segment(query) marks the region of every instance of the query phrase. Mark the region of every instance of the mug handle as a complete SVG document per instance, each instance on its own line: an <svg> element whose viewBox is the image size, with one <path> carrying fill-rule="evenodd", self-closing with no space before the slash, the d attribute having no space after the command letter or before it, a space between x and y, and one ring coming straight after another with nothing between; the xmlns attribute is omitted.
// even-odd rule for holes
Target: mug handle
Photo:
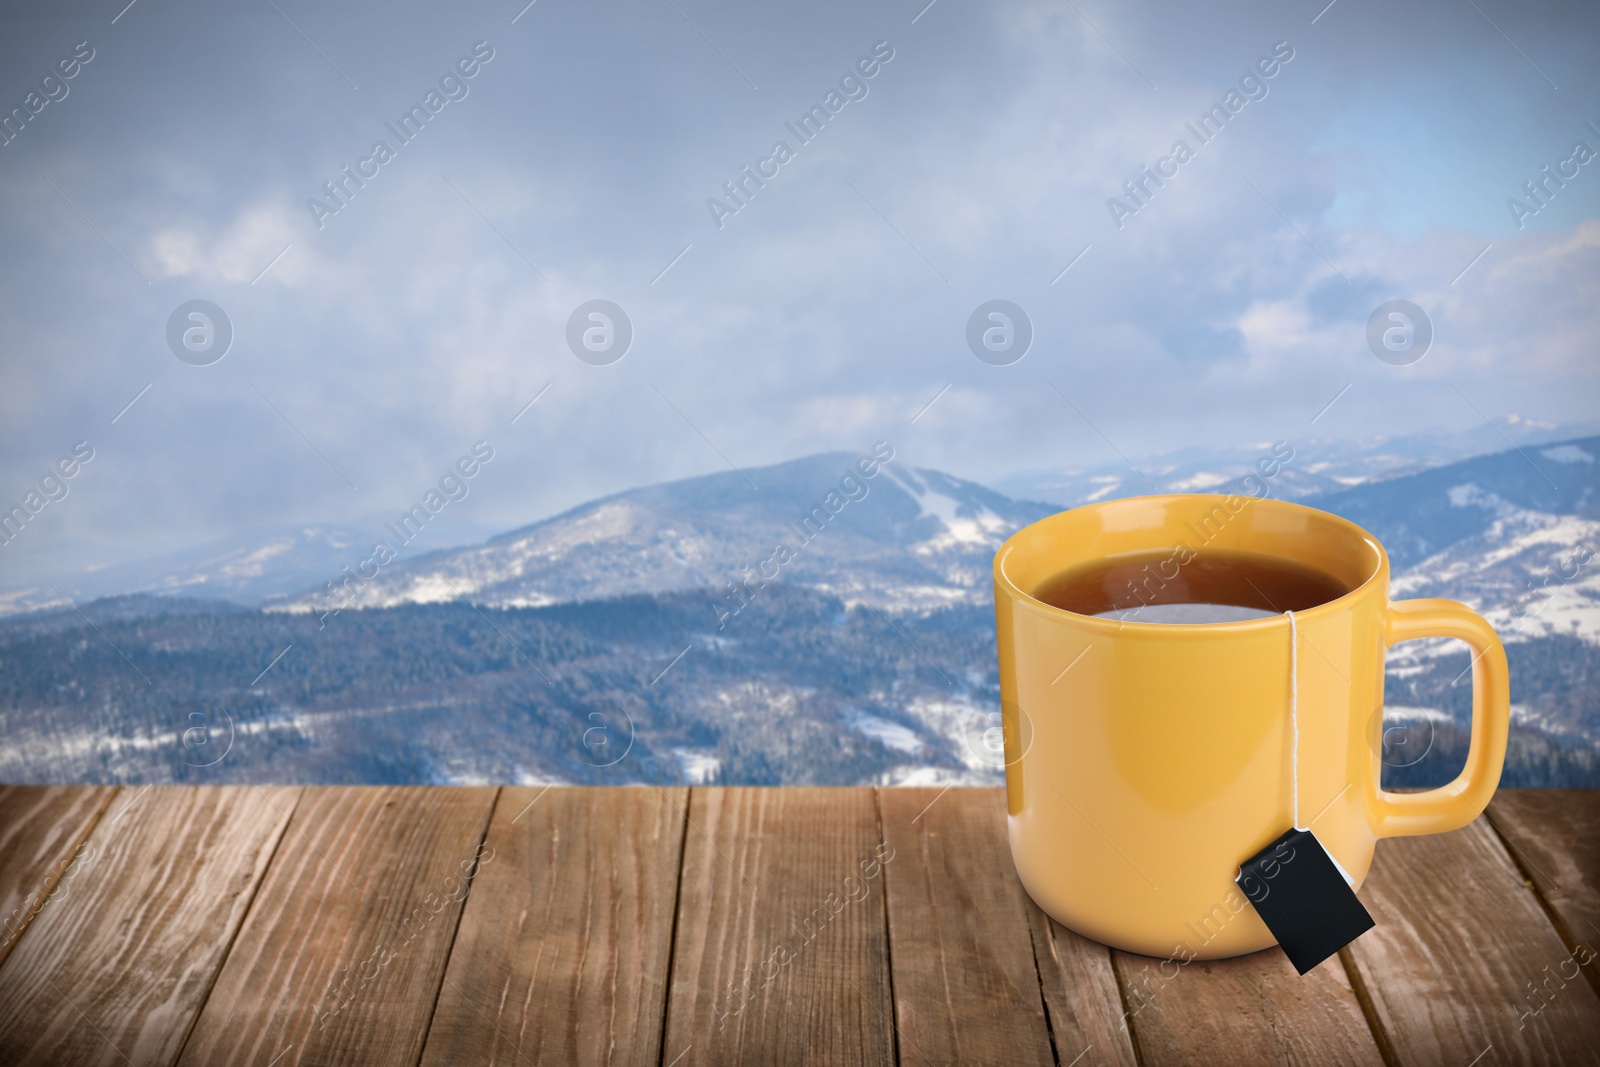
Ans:
<svg viewBox="0 0 1600 1067"><path fill-rule="evenodd" d="M1379 837L1409 836L1451 831L1469 824L1484 810L1498 785L1506 753L1509 723L1509 689L1507 659L1500 639L1485 618L1463 604L1445 599L1425 598L1390 602L1387 609L1386 645L1428 637L1454 637L1467 643L1475 656L1471 665L1473 690L1470 744L1463 771L1446 786L1415 793L1384 792L1375 780L1377 823L1375 829Z"/></svg>

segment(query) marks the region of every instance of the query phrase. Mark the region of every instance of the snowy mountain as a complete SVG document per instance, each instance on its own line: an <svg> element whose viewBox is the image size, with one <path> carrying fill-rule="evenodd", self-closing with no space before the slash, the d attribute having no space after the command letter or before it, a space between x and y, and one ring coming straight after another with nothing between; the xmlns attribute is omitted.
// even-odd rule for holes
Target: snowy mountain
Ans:
<svg viewBox="0 0 1600 1067"><path fill-rule="evenodd" d="M1595 463L1600 454L1600 437L1591 437L1533 448L1508 450L1369 485L1313 498L1307 502L1343 515L1368 528L1385 543L1397 572L1418 564L1438 553L1475 538L1508 536L1513 529L1531 528L1548 522L1548 516L1573 516L1587 520L1600 519L1600 470Z"/></svg>
<svg viewBox="0 0 1600 1067"><path fill-rule="evenodd" d="M874 478L854 480L863 496L850 501L839 485L857 458L836 452L749 472L758 488L733 471L622 492L475 546L442 551L380 567L370 580L344 580L356 555L345 559L333 592L324 587L275 600L270 608L302 612L470 599L486 607L531 607L624 595L715 589L731 607L760 593L764 580L789 582L892 611L922 612L954 604L987 604L992 553L1013 530L1056 509L1048 504L1019 501L941 472L884 463ZM1584 552L1600 551L1599 436L1482 456L1402 476L1309 496L1305 502L1349 517L1377 535L1390 551L1397 596L1445 596L1466 601L1491 616L1510 640L1558 632L1600 642L1600 566L1589 564ZM1226 489L1234 482L1193 477L1174 489ZM792 550L792 560L779 565L774 557L779 545ZM1277 478L1287 482L1296 464L1291 460ZM829 512L829 493L842 509ZM1287 495L1275 479L1273 495ZM1247 451L1239 468L1251 470Z"/></svg>
<svg viewBox="0 0 1600 1067"><path fill-rule="evenodd" d="M370 538L307 530L130 571L151 592L236 589L243 604L267 591L269 608L148 593L29 612L0 625L0 781L598 782L689 781L802 784L1000 782L1002 765L992 740L998 696L989 578L992 552L1012 530L1057 508L1013 499L957 477L904 465L840 453L625 491L475 545L408 557L404 538L389 530L398 554L379 563ZM1514 707L1507 784L1600 784L1600 436L1504 450L1310 497L1307 501L1360 522L1392 550L1395 595L1459 598L1488 615L1507 642ZM1469 738L1469 656L1458 641L1407 642L1390 653L1386 686L1385 783L1439 785L1459 769ZM214 767L190 742L197 722L236 743Z"/></svg>
<svg viewBox="0 0 1600 1067"><path fill-rule="evenodd" d="M885 610L927 610L956 604L988 603L992 554L1013 530L1055 510L1048 505L1015 501L971 482L893 461L873 463L873 477L863 477L857 466L871 458L831 452L749 472L716 474L632 490L600 499L473 547L443 551L379 566L371 553L352 554L317 587L270 603L269 610L312 612L470 599L481 606L534 607L623 595L660 594L691 589L716 590L731 611L773 581L795 583L839 596L848 604L863 599Z"/></svg>
<svg viewBox="0 0 1600 1067"><path fill-rule="evenodd" d="M1395 597L1440 596L1460 600L1483 612L1507 643L1560 633L1600 645L1600 506L1600 436L1543 446L1502 452L1363 487L1313 498L1308 502L1356 521L1378 536L1390 553Z"/></svg>
<svg viewBox="0 0 1600 1067"><path fill-rule="evenodd" d="M1391 479L1519 446L1532 452L1534 446L1595 433L1594 427L1557 427L1512 416L1501 424L1486 424L1468 432L1349 440L1301 436L1283 442L1295 454L1272 481L1272 494L1284 499L1301 500ZM1045 501L1065 507L1154 492L1192 492L1216 490L1249 474L1256 460L1273 450L1273 441L1238 446L1194 448L1138 457L1133 467L1125 461L1023 472L996 481L992 488L1015 497Z"/></svg>
<svg viewBox="0 0 1600 1067"><path fill-rule="evenodd" d="M312 525L253 531L178 553L101 565L84 562L94 555L84 546L76 545L52 552L50 545L19 560L7 559L11 575L49 575L48 580L39 577L0 579L0 616L62 605L62 595L79 602L131 594L218 599L249 605L294 592L336 570L371 536L350 528Z"/></svg>
<svg viewBox="0 0 1600 1067"><path fill-rule="evenodd" d="M1564 758L1559 750L1594 751L1600 747L1600 524L1600 436L1505 451L1366 486L1313 498L1307 502L1343 515L1371 530L1389 549L1393 570L1393 597L1444 597L1465 602L1486 616L1506 644L1512 668L1513 756L1518 773L1529 773L1527 758L1518 756L1518 745L1537 737L1550 742L1537 759ZM1457 641L1429 640L1400 644L1388 656L1387 714L1401 743L1393 747L1421 754L1443 745L1458 759L1469 738L1470 688L1464 680L1469 661ZM1412 756L1399 755L1402 777ZM1418 778L1406 784L1434 784Z"/></svg>
<svg viewBox="0 0 1600 1067"><path fill-rule="evenodd" d="M42 545L0 560L0 617L104 597L136 594L212 598L289 610L328 610L328 582L343 587L335 602L367 607L446 601L468 595L485 604L529 606L640 592L725 587L758 572L779 542L801 549L791 526L819 505L857 458L841 453L798 460L750 473L759 490L733 472L626 491L464 548L420 550L379 520L344 526L306 525L251 531L153 558L129 558L126 547L82 544ZM868 497L848 503L826 534L806 543L780 577L854 594L839 572L886 607L916 609L983 596L989 562L980 557L1016 525L1061 507L1153 491L1225 491L1238 483L1273 446L1266 442L1232 448L1192 449L1137 459L1137 473L1125 463L1017 475L989 488L891 460L874 479L861 479ZM1363 520L1382 525L1390 512L1405 515L1404 498L1363 506L1363 490L1498 451L1512 441L1559 479L1572 465L1540 455L1564 447L1547 439L1552 428L1518 420L1466 434L1342 442L1323 438L1285 442L1295 452L1267 487L1275 497L1357 507ZM1435 509L1440 531L1447 536L1461 519L1481 529L1481 509ZM1396 553L1397 570L1416 561L1409 533L1398 527L1385 541ZM1513 492L1507 503L1559 515L1570 502L1520 503ZM398 554L390 563L365 562L380 538ZM456 528L457 545L475 540L472 530Z"/></svg>

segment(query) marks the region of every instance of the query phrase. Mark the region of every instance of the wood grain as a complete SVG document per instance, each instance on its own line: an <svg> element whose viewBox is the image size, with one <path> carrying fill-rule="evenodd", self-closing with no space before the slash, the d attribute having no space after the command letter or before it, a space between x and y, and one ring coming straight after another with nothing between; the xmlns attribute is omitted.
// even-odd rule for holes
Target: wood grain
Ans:
<svg viewBox="0 0 1600 1067"><path fill-rule="evenodd" d="M1220 1056L1237 1063L1348 1064L1380 1067L1384 1060L1339 957L1332 957L1301 977L1280 949L1275 947L1245 956L1211 961L1160 960L1122 952L1113 953L1141 1061L1150 1067L1172 1064L1215 1064Z"/></svg>
<svg viewBox="0 0 1600 1067"><path fill-rule="evenodd" d="M209 991L294 806L298 789L161 787L126 791L90 833L83 869L72 878L68 895L43 908L0 969L0 1063L171 1065Z"/></svg>
<svg viewBox="0 0 1600 1067"><path fill-rule="evenodd" d="M1110 951L1103 945L1082 936L1054 922L1029 899L1025 906L1058 1062L1083 1067L1133 1067L1137 1062Z"/></svg>
<svg viewBox="0 0 1600 1067"><path fill-rule="evenodd" d="M87 849L87 835L117 791L115 787L83 788L52 786L0 786L0 964L5 959L35 915L45 906L67 900L76 877L86 869L94 854Z"/></svg>
<svg viewBox="0 0 1600 1067"><path fill-rule="evenodd" d="M1575 789L1501 790L1491 803L1487 813L1495 829L1507 843L1530 888L1536 890L1555 915L1569 948L1581 943L1600 953L1600 791ZM1600 991L1600 960L1584 968L1594 986Z"/></svg>
<svg viewBox="0 0 1600 1067"><path fill-rule="evenodd" d="M424 1067L464 1064L659 1065L668 965L684 831L685 789L504 789L486 838L487 856L466 905L423 1056Z"/></svg>
<svg viewBox="0 0 1600 1067"><path fill-rule="evenodd" d="M0 961L0 1063L141 1064L453 1063L1010 1063L1111 1064L1331 1062L1399 1064L1600 1063L1600 999L1573 962L1575 948L1600 944L1600 791L1506 791L1493 802L1490 817L1454 834L1384 841L1362 895L1379 926L1303 979L1275 949L1234 960L1181 965L1111 951L1051 922L1022 892L1008 861L1000 790L577 789L476 789L0 788L0 903L33 918Z"/></svg>
<svg viewBox="0 0 1600 1067"><path fill-rule="evenodd" d="M1347 953L1391 1047L1401 1063L1467 1064L1482 1056L1482 1063L1600 1063L1600 1000L1570 962L1572 956L1489 825L1481 818L1463 829L1447 834L1382 840L1372 872L1360 893L1378 925L1351 945ZM1549 993L1537 1000L1530 987L1552 977ZM1558 977L1565 960L1570 978Z"/></svg>
<svg viewBox="0 0 1600 1067"><path fill-rule="evenodd" d="M895 788L879 791L883 829L897 859L884 867L896 1015L903 1062L1051 1066L1054 1059L1028 923L1026 894L1011 868L1004 797L992 789Z"/></svg>
<svg viewBox="0 0 1600 1067"><path fill-rule="evenodd" d="M415 1064L420 1055L472 871L497 793L494 788L307 788L184 1052L181 1063L276 1065L344 1063Z"/></svg>
<svg viewBox="0 0 1600 1067"><path fill-rule="evenodd" d="M901 861L881 845L875 800L870 788L692 789L679 898L663 1063L694 1064L887 1064L895 1062L895 1041L882 882L884 865Z"/></svg>

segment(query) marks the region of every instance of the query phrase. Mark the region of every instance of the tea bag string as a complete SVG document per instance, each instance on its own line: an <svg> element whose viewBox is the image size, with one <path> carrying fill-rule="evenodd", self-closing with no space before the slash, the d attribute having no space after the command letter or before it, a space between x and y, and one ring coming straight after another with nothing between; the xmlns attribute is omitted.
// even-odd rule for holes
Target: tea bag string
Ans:
<svg viewBox="0 0 1600 1067"><path fill-rule="evenodd" d="M1292 609L1284 612L1288 619L1291 638L1290 657L1290 700L1289 705L1292 740L1291 749L1291 800L1293 829L1308 829L1301 826L1299 815L1298 764L1299 737L1298 718L1297 652L1298 648L1297 627L1295 616Z"/></svg>

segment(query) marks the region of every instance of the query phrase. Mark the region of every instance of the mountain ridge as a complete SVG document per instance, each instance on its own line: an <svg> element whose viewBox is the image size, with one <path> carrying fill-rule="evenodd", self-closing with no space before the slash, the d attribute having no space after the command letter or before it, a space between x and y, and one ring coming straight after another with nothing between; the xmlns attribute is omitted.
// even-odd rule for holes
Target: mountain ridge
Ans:
<svg viewBox="0 0 1600 1067"><path fill-rule="evenodd" d="M769 468L715 474L609 496L476 544L395 561L362 610L318 618L311 603L295 611L137 594L0 619L0 781L720 782L750 784L943 784L999 782L1002 764L988 742L999 698L989 577L993 550L1013 528L1059 507L1012 499L972 482L891 460L858 488L839 482L853 454L825 453ZM1502 633L1512 667L1512 740L1506 780L1531 785L1600 785L1600 569L1589 562L1599 544L1600 436L1483 456L1306 501L1351 516L1395 550L1394 597L1446 596L1478 607ZM1383 758L1386 784L1437 785L1459 770L1470 733L1469 657L1458 641L1405 641L1388 654ZM239 742L215 769L190 742L197 721ZM831 516L800 537L795 526L818 503ZM625 747L633 753L620 768L600 758ZM744 582L739 611L727 596L730 581ZM786 538L793 558L779 562L773 548Z"/></svg>
<svg viewBox="0 0 1600 1067"><path fill-rule="evenodd" d="M308 612L446 601L463 597L494 607L533 607L607 596L727 588L732 584L764 580L752 570L773 558L775 546L787 543L792 562L780 568L785 577L825 590L842 589L853 581L861 594L901 608L986 600L989 558L1008 532L1055 509L1047 504L1013 500L986 487L934 470L905 466L886 445L880 454L822 453L744 472L719 472L615 493L469 547L436 551L378 569L370 579L339 583L267 603L268 610Z"/></svg>
<svg viewBox="0 0 1600 1067"><path fill-rule="evenodd" d="M176 555L147 562L140 573L159 577L114 595L201 593L244 606L298 612L470 599L483 606L534 606L632 594L709 590L725 595L732 585L762 584L752 569L771 559L775 545L787 542L794 557L775 578L870 601L892 610L927 610L950 603L987 603L991 551L1015 528L1061 509L1054 503L1015 499L978 483L890 458L869 479L856 476L866 495L842 510L837 522L801 543L795 528L863 457L835 450L759 468L716 472L619 491L469 544L429 549L409 558L401 551L369 580L347 581L373 537L345 528L285 527L256 546L242 537L215 556L220 574L203 573L204 561L162 578L160 568ZM1504 550L1510 527L1521 523L1525 539L1568 545L1587 536L1600 508L1594 480L1600 435L1505 450L1301 498L1300 502L1340 514L1370 530L1390 551L1398 589L1449 584L1444 576L1406 578L1407 570L1468 543L1490 552ZM293 539L310 548L281 573L270 573L270 560L293 556L280 546ZM262 572L260 585L239 584L240 560ZM330 601L328 586L342 581L350 594ZM1563 515L1574 528L1552 535ZM1440 558L1432 570L1464 565Z"/></svg>

